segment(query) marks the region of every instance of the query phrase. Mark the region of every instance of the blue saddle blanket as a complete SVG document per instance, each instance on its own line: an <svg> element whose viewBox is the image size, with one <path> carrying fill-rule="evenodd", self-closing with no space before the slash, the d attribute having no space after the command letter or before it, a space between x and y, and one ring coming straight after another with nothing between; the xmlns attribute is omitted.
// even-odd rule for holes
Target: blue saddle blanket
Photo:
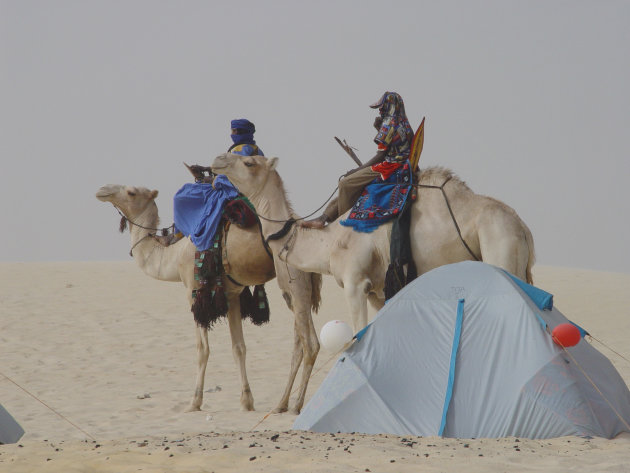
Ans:
<svg viewBox="0 0 630 473"><path fill-rule="evenodd" d="M407 162L384 181L379 176L368 184L348 215L347 219L339 221L341 225L352 227L355 231L367 233L374 231L377 227L397 217L402 211L412 186L412 174L409 163Z"/></svg>
<svg viewBox="0 0 630 473"><path fill-rule="evenodd" d="M190 238L200 252L210 248L220 222L225 204L239 195L238 191L225 176L219 175L214 180L214 185L209 183L187 183L174 195L174 223L177 230Z"/></svg>

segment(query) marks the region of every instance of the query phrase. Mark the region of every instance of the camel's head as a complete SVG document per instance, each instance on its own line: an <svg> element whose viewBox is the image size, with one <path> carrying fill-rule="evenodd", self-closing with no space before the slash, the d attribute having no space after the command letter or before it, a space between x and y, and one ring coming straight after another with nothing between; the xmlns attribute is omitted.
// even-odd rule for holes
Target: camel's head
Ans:
<svg viewBox="0 0 630 473"><path fill-rule="evenodd" d="M212 171L217 174L222 174L228 177L231 182L238 188L240 192L249 197L256 194L265 184L271 171L274 171L277 165L278 158L267 158L263 156L243 156L227 152L216 157L212 165Z"/></svg>
<svg viewBox="0 0 630 473"><path fill-rule="evenodd" d="M127 186L121 185L109 184L100 188L96 194L96 198L104 202L109 202L119 209L127 217L131 219L139 215L146 209L148 205L154 201L158 194L158 190L150 190L143 187Z"/></svg>

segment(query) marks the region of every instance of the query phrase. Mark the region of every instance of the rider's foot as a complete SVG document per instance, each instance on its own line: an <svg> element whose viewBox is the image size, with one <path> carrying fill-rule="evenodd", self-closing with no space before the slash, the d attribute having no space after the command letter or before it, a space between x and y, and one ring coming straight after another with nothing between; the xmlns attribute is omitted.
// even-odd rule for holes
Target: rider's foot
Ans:
<svg viewBox="0 0 630 473"><path fill-rule="evenodd" d="M328 222L326 215L323 215L319 217L308 221L302 221L300 225L301 227L306 228L317 229L321 229L325 227L327 222Z"/></svg>

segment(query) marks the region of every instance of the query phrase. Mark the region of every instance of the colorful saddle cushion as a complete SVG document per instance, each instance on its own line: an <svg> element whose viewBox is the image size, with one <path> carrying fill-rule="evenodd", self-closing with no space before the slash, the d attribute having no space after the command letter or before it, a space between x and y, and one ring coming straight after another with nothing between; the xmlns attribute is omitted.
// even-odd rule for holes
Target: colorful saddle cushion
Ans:
<svg viewBox="0 0 630 473"><path fill-rule="evenodd" d="M356 231L368 233L373 231L381 225L389 221L400 214L412 188L412 174L410 165L408 161L385 180L378 177L368 184L348 215L347 219L339 221L342 225L351 227Z"/></svg>

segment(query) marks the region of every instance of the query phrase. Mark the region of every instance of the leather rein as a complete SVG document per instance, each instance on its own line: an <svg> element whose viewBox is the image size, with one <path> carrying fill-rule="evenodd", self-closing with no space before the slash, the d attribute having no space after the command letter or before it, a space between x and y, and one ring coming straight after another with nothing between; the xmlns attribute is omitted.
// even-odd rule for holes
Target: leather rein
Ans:
<svg viewBox="0 0 630 473"><path fill-rule="evenodd" d="M168 227L158 228L147 227L139 224L130 219L124 215L120 209L115 205L114 206L121 217L121 221L120 223L119 230L122 234L127 226L127 222L131 225L135 226L139 228L151 231L161 231L163 235L167 234L169 230L174 230L174 224ZM144 237L140 238L131 248L129 252L129 256L133 257L133 251L137 245L145 239L149 237L153 237L156 233L147 233Z"/></svg>
<svg viewBox="0 0 630 473"><path fill-rule="evenodd" d="M453 178L450 175L440 186L421 184L412 184L412 186L417 188L438 189L440 190L443 196L453 223L460 239L466 249L475 261L481 261L479 257L477 257L465 240L462 234L449 201L448 197L444 189L445 185ZM284 222L282 229L275 233L268 236L264 241L265 247L269 246L267 241L280 239L286 236L297 220L301 220L314 214L320 209L324 207L332 197L337 190L337 187L333 193L320 208L316 210L309 215L298 219L292 218L285 220L274 220L266 218L256 213L258 217L268 221L277 222ZM287 244L283 249L288 251Z"/></svg>
<svg viewBox="0 0 630 473"><path fill-rule="evenodd" d="M160 231L164 235L168 234L168 232L174 230L174 223L168 227L158 228L148 227L141 225L126 217L118 207L114 205L115 208L121 217L121 221L119 229L122 234L127 226L127 222L130 224L142 229L156 232ZM271 259L273 259L273 255L269 246L263 235L261 222L257 218L259 233L261 237L261 241L266 252ZM156 234L154 233L148 233L138 240L131 248L129 252L129 256L133 257L133 251L137 245L147 238L152 237ZM244 286L244 285L235 280L226 271L225 275L231 282L239 286ZM225 234L224 238L227 243L227 233L229 226L225 228Z"/></svg>

